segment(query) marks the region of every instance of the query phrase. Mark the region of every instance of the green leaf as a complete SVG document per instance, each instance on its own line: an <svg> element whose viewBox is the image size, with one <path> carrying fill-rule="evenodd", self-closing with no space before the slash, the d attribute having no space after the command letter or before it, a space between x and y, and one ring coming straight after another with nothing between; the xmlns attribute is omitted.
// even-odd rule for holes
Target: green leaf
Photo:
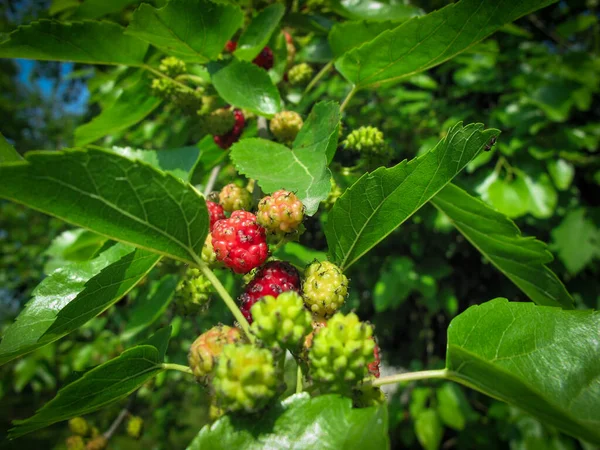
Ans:
<svg viewBox="0 0 600 450"><path fill-rule="evenodd" d="M449 130L445 138L433 149L423 155L408 162L406 160L391 168L382 167L363 176L340 197L329 214L325 232L329 248L330 258L333 262L346 269L377 244L434 196L448 183L483 149L490 139L499 135L499 131L494 129L483 130L483 124L471 124L463 127L461 122Z"/></svg>
<svg viewBox="0 0 600 450"><path fill-rule="evenodd" d="M386 82L397 81L445 62L493 33L505 24L513 21L522 16L552 3L557 0L524 0L517 2L509 0L462 0L425 16L413 18L394 29L383 33L368 43L347 53L335 63L336 67L341 74L358 88L364 88Z"/></svg>
<svg viewBox="0 0 600 450"><path fill-rule="evenodd" d="M221 3L217 4L207 0L170 0L164 7L157 9L145 3L141 4L133 14L131 22L125 33L155 46L165 53L189 62L205 63L211 60L215 60L222 51L227 41L242 25L243 15L239 7Z"/></svg>
<svg viewBox="0 0 600 450"><path fill-rule="evenodd" d="M47 20L41 20L20 27L9 35L9 39L0 44L0 58L20 58L40 60L63 61L70 61L91 64L101 64L142 66L149 45L133 37L125 35L122 27L114 23L89 21L66 23Z"/></svg>
<svg viewBox="0 0 600 450"><path fill-rule="evenodd" d="M204 198L191 186L168 174L163 173L141 162L133 161L115 154L98 150L77 151L69 150L58 152L28 152L25 162L11 163L0 166L0 196L15 201L116 240L121 241L193 264L200 259L201 250L208 231L208 215Z"/></svg>
<svg viewBox="0 0 600 450"><path fill-rule="evenodd" d="M556 188L562 191L566 190L570 187L574 177L575 169L572 163L568 162L562 158L557 160L553 160L548 162L548 171Z"/></svg>
<svg viewBox="0 0 600 450"><path fill-rule="evenodd" d="M22 158L12 145L8 142L4 136L0 132L0 164L7 162L14 161L18 161L22 160Z"/></svg>
<svg viewBox="0 0 600 450"><path fill-rule="evenodd" d="M271 80L267 72L263 69L247 61L234 61L212 74L212 82L219 95L228 103L236 107L249 110L260 115L271 117L281 109L281 98L278 90Z"/></svg>
<svg viewBox="0 0 600 450"><path fill-rule="evenodd" d="M360 19L383 20L404 20L417 15L421 13L419 9L413 6L405 4L401 2L395 2L371 0L333 0L331 3L331 8L340 15L349 19L355 20Z"/></svg>
<svg viewBox="0 0 600 450"><path fill-rule="evenodd" d="M546 265L554 259L544 243L533 238L522 237L519 228L509 219L458 187L450 184L435 196L431 201L436 208L446 215L454 226L499 270L505 275L534 302L541 305L558 306L568 309L573 308L573 300L557 276Z"/></svg>
<svg viewBox="0 0 600 450"><path fill-rule="evenodd" d="M568 213L559 226L552 230L552 247L571 275L576 275L584 268L595 258L600 258L600 231L596 226L593 221L586 217L586 210L581 208Z"/></svg>
<svg viewBox="0 0 600 450"><path fill-rule="evenodd" d="M129 147L113 147L109 150L132 160L143 161L158 169L171 174L185 182L190 178L193 170L198 161L200 154L200 149L196 146L189 146L172 149L160 150L151 150L133 149Z"/></svg>
<svg viewBox="0 0 600 450"><path fill-rule="evenodd" d="M102 17L108 14L117 13L121 11L130 5L139 2L139 0L84 0L81 4L77 4L78 8L73 13L73 18L96 19Z"/></svg>
<svg viewBox="0 0 600 450"><path fill-rule="evenodd" d="M234 54L239 60L252 61L261 51L265 47L274 31L276 30L285 12L285 7L281 4L273 4L260 12L257 16L253 18L250 24L240 37L237 43L237 48Z"/></svg>
<svg viewBox="0 0 600 450"><path fill-rule="evenodd" d="M388 309L399 307L418 286L418 276L414 269L414 263L409 257L400 257L393 260L389 267L384 270L376 284L373 293L373 301L376 312L382 312Z"/></svg>
<svg viewBox="0 0 600 450"><path fill-rule="evenodd" d="M311 263L316 260L322 261L326 259L327 256L325 252L315 250L309 247L306 247L296 242L287 242L285 245L275 250L274 255L277 259L283 260L289 262L297 267L302 271Z"/></svg>
<svg viewBox="0 0 600 450"><path fill-rule="evenodd" d="M443 434L443 427L435 410L431 409L427 409L418 415L415 421L415 433L423 449L428 450L436 450L439 448Z"/></svg>
<svg viewBox="0 0 600 450"><path fill-rule="evenodd" d="M172 275L166 275L157 283L157 287L149 298L138 299L137 303L131 311L129 320L122 334L122 339L129 339L145 329L161 317L173 298L178 281L176 277Z"/></svg>
<svg viewBox="0 0 600 450"><path fill-rule="evenodd" d="M57 340L71 332L91 318L99 314L120 299L142 279L158 261L160 257L142 250L135 251L131 248L120 244L111 247L92 260L67 264L44 279L33 292L31 299L12 325L5 331L0 347L0 365Z"/></svg>
<svg viewBox="0 0 600 450"><path fill-rule="evenodd" d="M230 151L230 156L239 173L249 178L256 179L263 191L268 194L280 189L284 189L295 192L306 208L306 214L312 215L317 211L320 201L327 197L331 187L330 182L330 173L327 167L326 156L324 152L296 152L283 145L268 140L256 138L242 140L235 144Z"/></svg>
<svg viewBox="0 0 600 450"><path fill-rule="evenodd" d="M464 429L467 422L471 419L477 418L477 414L472 410L464 394L459 386L451 383L444 383L441 387L436 390L437 406L437 411L440 418L444 424L451 428L459 431Z"/></svg>
<svg viewBox="0 0 600 450"><path fill-rule="evenodd" d="M340 108L338 103L334 102L319 102L314 106L312 110L293 143L293 149L295 153L301 152L309 152L320 153L325 151L327 158L327 164L330 164L335 154L338 142L340 127Z"/></svg>
<svg viewBox="0 0 600 450"><path fill-rule="evenodd" d="M565 311L558 308L538 306L531 303L510 303L505 299L496 299L484 304L471 307L452 321L448 330L447 367L450 379L495 398L517 406L560 430L595 444L600 444L600 348L598 337L600 332L600 313L591 311Z"/></svg>
<svg viewBox="0 0 600 450"><path fill-rule="evenodd" d="M400 26L398 22L388 21L355 21L336 23L329 33L328 38L331 50L336 58L341 56L350 50L370 41L383 32Z"/></svg>
<svg viewBox="0 0 600 450"><path fill-rule="evenodd" d="M541 219L545 219L552 216L557 203L557 193L547 174L542 174L535 179L523 172L523 178L529 194L529 212L535 217Z"/></svg>
<svg viewBox="0 0 600 450"><path fill-rule="evenodd" d="M292 396L258 416L224 416L216 422L203 428L187 449L192 450L206 449L218 450L222 449L251 450L267 449L272 450L296 448L359 449L367 448L377 450L390 448L387 433L387 406L357 409L352 407L350 399L334 395L324 395L312 399L306 392Z"/></svg>
<svg viewBox="0 0 600 450"><path fill-rule="evenodd" d="M75 145L79 146L83 146L91 143L106 135L126 129L136 124L145 118L161 104L162 100L151 95L148 81L145 77L141 77L135 84L126 88L112 104L105 109L90 122L80 126L75 131Z"/></svg>
<svg viewBox="0 0 600 450"><path fill-rule="evenodd" d="M9 437L13 439L48 426L54 423L92 412L126 397L163 370L159 351L156 347L148 345L140 345L125 351L120 356L105 363L87 372L77 380L61 389L55 398L46 404L31 417L25 420L14 421L15 427L10 430Z"/></svg>
<svg viewBox="0 0 600 450"><path fill-rule="evenodd" d="M103 246L107 240L106 238L86 230L80 228L78 229L68 230L62 233L53 240L49 248L43 253L50 258L44 266L44 273L49 274L67 263L75 261L86 261L94 257Z"/></svg>
<svg viewBox="0 0 600 450"><path fill-rule="evenodd" d="M130 291L152 268L159 261L160 256L144 250L138 250L134 253L131 253L103 270L86 284L86 288L60 310L55 320L45 333L43 338L55 340L76 329L92 318L100 314Z"/></svg>
<svg viewBox="0 0 600 450"><path fill-rule="evenodd" d="M483 193L482 198L491 205L499 212L510 218L515 218L520 217L528 212L530 203L530 198L527 186L523 178L519 176L510 181L497 178L496 173L489 175L495 179L487 186L487 190L479 189Z"/></svg>
<svg viewBox="0 0 600 450"><path fill-rule="evenodd" d="M239 172L250 178L256 179L265 193L271 193L279 189L284 189L295 192L306 208L306 214L313 215L317 210L320 202L326 198L331 188L327 157L332 158L337 144L339 125L339 106L332 102L316 104L294 142L292 151L284 145L258 138L241 140L232 147L230 155Z"/></svg>

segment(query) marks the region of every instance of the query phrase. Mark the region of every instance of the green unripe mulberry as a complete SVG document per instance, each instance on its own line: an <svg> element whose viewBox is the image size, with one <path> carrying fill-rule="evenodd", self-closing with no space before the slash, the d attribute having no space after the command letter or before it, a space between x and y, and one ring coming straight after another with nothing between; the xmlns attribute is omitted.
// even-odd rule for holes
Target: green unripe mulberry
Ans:
<svg viewBox="0 0 600 450"><path fill-rule="evenodd" d="M220 108L202 117L202 125L205 131L215 136L225 135L232 130L235 124L235 117L232 109L228 108Z"/></svg>
<svg viewBox="0 0 600 450"><path fill-rule="evenodd" d="M262 408L277 394L278 380L272 354L269 350L263 349L250 345L239 345L231 344L225 346L217 364L214 375L213 385L218 406L227 411L237 411L252 412Z"/></svg>
<svg viewBox="0 0 600 450"><path fill-rule="evenodd" d="M138 439L141 435L142 430L143 426L143 419L138 416L131 416L127 423L127 434L134 439Z"/></svg>
<svg viewBox="0 0 600 450"><path fill-rule="evenodd" d="M370 126L365 127L363 126L351 132L343 142L344 148L359 152L375 154L381 154L387 152L387 147L384 140L383 133L378 128Z"/></svg>
<svg viewBox="0 0 600 450"><path fill-rule="evenodd" d="M241 342L243 338L239 329L232 327L223 325L219 325L212 328L198 337L191 346L188 356L189 365L193 373L198 379L203 380L210 375L222 353L224 347L229 344Z"/></svg>
<svg viewBox="0 0 600 450"><path fill-rule="evenodd" d="M328 261L320 262L316 261L306 268L302 292L306 305L312 313L319 317L329 317L335 313L343 304L348 293L348 280L339 267Z"/></svg>
<svg viewBox="0 0 600 450"><path fill-rule="evenodd" d="M176 86L171 80L163 78L154 78L151 83L151 91L153 96L164 99L170 98L170 96L174 94L176 90Z"/></svg>
<svg viewBox="0 0 600 450"><path fill-rule="evenodd" d="M192 314L196 313L208 305L213 291L212 284L201 273L198 269L190 268L186 272L184 277L176 288L176 299L178 309L184 314Z"/></svg>
<svg viewBox="0 0 600 450"><path fill-rule="evenodd" d="M80 417L76 417L69 420L68 424L70 429L72 433L82 436L86 436L90 430L90 428L87 422L84 418Z"/></svg>
<svg viewBox="0 0 600 450"><path fill-rule="evenodd" d="M168 76L173 78L186 72L187 70L185 62L173 56L169 56L161 60L159 67L159 70Z"/></svg>
<svg viewBox="0 0 600 450"><path fill-rule="evenodd" d="M279 142L288 143L293 142L303 125L303 121L300 115L293 111L283 111L276 114L270 122L270 130L273 135Z"/></svg>
<svg viewBox="0 0 600 450"><path fill-rule="evenodd" d="M309 351L310 374L314 381L325 385L331 390L339 392L345 392L358 384L368 373L368 364L374 360L374 350L375 342L372 338L373 330L370 325L360 322L356 314L352 313L345 315L337 313L328 321L326 326L317 331Z"/></svg>
<svg viewBox="0 0 600 450"><path fill-rule="evenodd" d="M313 75L314 71L312 67L306 63L301 63L294 66L289 70L288 75L288 80L291 85L303 85L308 84L311 79Z"/></svg>
<svg viewBox="0 0 600 450"><path fill-rule="evenodd" d="M301 296L292 290L277 295L279 297L265 296L252 306L251 311L253 321L251 327L252 332L268 346L286 348L292 350L297 349L303 341L304 337L312 331L311 316L306 310Z"/></svg>

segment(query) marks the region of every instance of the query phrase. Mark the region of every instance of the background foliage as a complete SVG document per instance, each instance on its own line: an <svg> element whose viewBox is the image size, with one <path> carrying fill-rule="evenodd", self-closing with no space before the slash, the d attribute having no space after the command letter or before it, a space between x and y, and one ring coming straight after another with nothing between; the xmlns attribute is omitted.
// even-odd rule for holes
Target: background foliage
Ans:
<svg viewBox="0 0 600 450"><path fill-rule="evenodd" d="M596 1L573 1L554 4L516 21L442 65L395 83L357 92L345 110L343 134L362 125L379 126L393 152L393 164L428 152L458 122L480 122L503 131L495 147L471 161L454 183L515 221L523 234L547 242L556 259L543 262L563 280L578 309L599 308L600 248L600 104L598 100L600 69L600 34ZM469 234L456 231L448 220L459 220L439 200L425 206L349 269L353 289L345 307L375 324L386 374L398 369L416 370L443 368L450 320L469 307L497 297L526 301L525 295L471 245ZM0 59L2 134L20 151L67 148L92 143L146 150L196 147L202 156L190 180L205 185L208 171L223 155L194 119L149 94L147 73L132 67ZM168 350L170 361L184 363L191 341L215 322L231 323L231 316L217 300L201 316L180 316L171 295L157 296L165 274L184 270L182 265L165 259L149 267L148 281L132 289L125 298L71 334L0 368L0 431L8 430L12 419L29 417L77 373L107 361L168 325L174 327ZM448 382L408 383L389 393L389 437L394 448L562 448L575 449L587 445L555 430L520 410ZM39 280L64 263L87 260L106 244L104 239L67 227L63 222L0 200L0 326L7 327L29 299ZM361 2L295 1L302 14L287 14L281 26L293 29L299 60L308 62L318 71L336 57L404 19L442 7L448 2L435 0L384 1L378 18ZM208 420L207 393L194 384L182 382L183 374L165 372L142 386L131 409L149 424L139 442L122 432L113 438L110 448L185 448ZM135 29L145 22L158 20L150 4L138 9L139 1L22 1L1 6L0 32L5 33L36 18L104 19L130 27L122 42L131 34L162 49L161 33L149 36ZM316 101L345 98L349 86L340 73L353 78L352 53L340 58L308 94L287 85L280 92L288 107L307 116ZM306 262L328 250L323 225L329 213L325 209L308 220L300 244L288 245L281 253ZM245 62L224 69L209 67L216 90L225 100L238 104L247 93L229 89L227 79L238 69L259 84L266 74ZM0 447L62 447L69 430L59 423L13 442L0 441ZM345 189L361 174L341 169L353 164L350 155L339 152L331 167L336 183ZM339 22L343 19L376 19L354 36L371 36L355 43L339 38ZM97 427L106 430L124 404L117 404L88 416ZM215 57L222 47L208 45L208 55L186 47L177 55L199 63ZM249 49L242 50L238 58L250 61L266 41L257 31L257 36L246 35ZM280 106L264 101L253 111L270 117ZM237 180L233 168L220 174L222 184ZM285 43L273 36L269 43L276 52L284 52ZM230 274L220 274L234 293L240 287ZM285 68L276 66L269 75L279 82ZM145 52L128 46L128 62ZM162 315L148 314L148 301L163 311ZM106 24L93 29L101 43ZM201 66L195 66L196 77L209 76ZM255 124L246 130L246 137L256 136ZM229 16L232 22L250 19ZM240 147L231 158L248 150ZM159 8L164 1L149 2ZM447 203L456 206L456 196Z"/></svg>

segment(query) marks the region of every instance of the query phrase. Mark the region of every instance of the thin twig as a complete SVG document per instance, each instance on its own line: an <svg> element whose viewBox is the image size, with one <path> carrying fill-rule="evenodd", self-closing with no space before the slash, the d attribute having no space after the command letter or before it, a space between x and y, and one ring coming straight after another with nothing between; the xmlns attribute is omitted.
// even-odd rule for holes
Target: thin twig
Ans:
<svg viewBox="0 0 600 450"><path fill-rule="evenodd" d="M257 134L260 138L269 139L270 135L269 131L268 130L268 126L267 119L264 117L258 117L257 124Z"/></svg>
<svg viewBox="0 0 600 450"><path fill-rule="evenodd" d="M340 108L340 113L344 111L349 102L356 92L357 91L356 87L353 86L353 87L344 100Z"/></svg>
<svg viewBox="0 0 600 450"><path fill-rule="evenodd" d="M105 433L103 433L103 436L107 441L110 440L120 425L126 417L130 414L130 410L132 407L134 402L137 395L137 390L129 397L128 401L127 406L122 409L119 414L113 422Z"/></svg>
<svg viewBox="0 0 600 450"><path fill-rule="evenodd" d="M206 197L210 194L213 189L220 172L222 166L223 165L219 164L212 169L209 179L206 186L204 190L204 196Z"/></svg>
<svg viewBox="0 0 600 450"><path fill-rule="evenodd" d="M296 391L296 393L301 393L303 390L303 377L302 368L300 364L298 364L297 369Z"/></svg>
<svg viewBox="0 0 600 450"><path fill-rule="evenodd" d="M333 65L333 61L331 61L325 65L315 76L310 82L305 89L303 94L306 95L320 80L329 70Z"/></svg>

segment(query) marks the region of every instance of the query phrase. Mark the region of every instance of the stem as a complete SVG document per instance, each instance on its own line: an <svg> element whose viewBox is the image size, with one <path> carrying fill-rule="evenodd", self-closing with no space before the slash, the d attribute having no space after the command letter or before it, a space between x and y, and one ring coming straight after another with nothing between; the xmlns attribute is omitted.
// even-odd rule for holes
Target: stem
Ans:
<svg viewBox="0 0 600 450"><path fill-rule="evenodd" d="M377 379L369 383L373 386L380 386L397 383L403 382L420 380L429 379L443 379L448 377L449 373L445 368L440 370L429 370L425 371L401 373Z"/></svg>
<svg viewBox="0 0 600 450"><path fill-rule="evenodd" d="M209 179L206 186L205 187L204 192L204 196L207 197L213 189L219 174L222 167L223 166L219 164L212 169Z"/></svg>
<svg viewBox="0 0 600 450"><path fill-rule="evenodd" d="M303 377L302 368L300 364L298 364L297 367L296 393L301 393L303 390Z"/></svg>
<svg viewBox="0 0 600 450"><path fill-rule="evenodd" d="M261 138L265 139L269 139L269 135L267 119L264 117L260 116L257 120L257 135Z"/></svg>
<svg viewBox="0 0 600 450"><path fill-rule="evenodd" d="M303 94L306 95L320 80L329 70L333 65L333 61L331 61L325 65L315 76L310 82L305 89Z"/></svg>
<svg viewBox="0 0 600 450"><path fill-rule="evenodd" d="M233 299L229 294L220 281L208 266L200 261L198 261L198 266L201 271L211 283L234 316L247 336L251 343L255 343L255 336L250 332L250 327L248 322L241 312Z"/></svg>
<svg viewBox="0 0 600 450"><path fill-rule="evenodd" d="M118 428L125 418L129 413L129 411L127 407L122 409L117 417L113 422L109 428L103 435L106 440L110 440Z"/></svg>
<svg viewBox="0 0 600 450"><path fill-rule="evenodd" d="M194 92L194 89L191 88L183 83L172 78L148 65L143 65L142 67L146 70L151 72L156 75L169 80L187 90Z"/></svg>
<svg viewBox="0 0 600 450"><path fill-rule="evenodd" d="M175 79L175 81L184 80L188 80L195 83L196 85L200 85L201 86L205 84L205 80L198 76L189 74L180 74L182 75L178 75Z"/></svg>
<svg viewBox="0 0 600 450"><path fill-rule="evenodd" d="M161 367L165 370L175 370L188 374L193 374L193 373L190 367L179 364L169 363L163 363Z"/></svg>
<svg viewBox="0 0 600 450"><path fill-rule="evenodd" d="M343 102L340 108L340 113L344 111L349 102L356 92L357 90L355 86L353 86L351 90L346 97Z"/></svg>

